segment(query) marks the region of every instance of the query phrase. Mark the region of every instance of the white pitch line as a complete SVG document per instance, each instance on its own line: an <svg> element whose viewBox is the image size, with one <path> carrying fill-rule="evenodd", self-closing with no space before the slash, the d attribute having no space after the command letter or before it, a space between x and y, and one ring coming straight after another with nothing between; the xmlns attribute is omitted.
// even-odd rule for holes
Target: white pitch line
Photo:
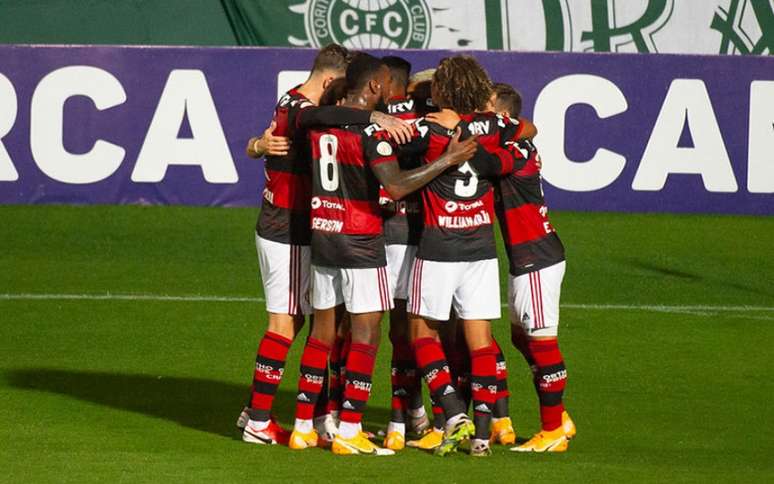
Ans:
<svg viewBox="0 0 774 484"><path fill-rule="evenodd" d="M244 296L184 295L134 294L47 294L25 293L0 293L0 300L86 300L151 301L206 302L264 302L264 298ZM565 303L560 306L567 309L596 310L621 310L671 312L774 312L774 307L758 306L691 305L635 305L613 304L581 304Z"/></svg>

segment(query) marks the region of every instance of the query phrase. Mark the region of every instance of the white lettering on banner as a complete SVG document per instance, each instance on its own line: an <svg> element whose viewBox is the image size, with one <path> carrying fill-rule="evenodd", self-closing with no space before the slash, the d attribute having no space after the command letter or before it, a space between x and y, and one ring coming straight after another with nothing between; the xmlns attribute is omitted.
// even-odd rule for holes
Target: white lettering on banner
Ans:
<svg viewBox="0 0 774 484"><path fill-rule="evenodd" d="M67 66L53 71L41 79L32 96L30 119L30 146L33 158L42 172L53 179L61 182L73 184L86 184L98 182L107 178L116 171L124 159L125 151L122 147L98 139L89 152L81 154L68 153L63 144L64 106L66 100L74 96L88 96L99 111L111 108L124 103L127 99L123 86L113 75L102 69L89 66Z"/></svg>
<svg viewBox="0 0 774 484"><path fill-rule="evenodd" d="M0 105L3 109L0 109L0 181L16 181L19 177L18 173L14 166L10 155L2 143L2 138L10 132L15 122L18 110L18 105L16 93L13 85L7 77L0 73Z"/></svg>
<svg viewBox="0 0 774 484"><path fill-rule="evenodd" d="M676 79L672 81L632 184L633 189L643 191L657 191L662 190L669 174L698 174L702 177L705 188L711 192L736 192L738 187L727 152L704 81L693 79ZM678 143L685 124L690 130L693 140L694 147L679 147Z"/></svg>
<svg viewBox="0 0 774 484"><path fill-rule="evenodd" d="M624 168L626 161L624 156L600 147L589 161L581 162L569 159L564 149L565 143L565 118L567 110L572 106L578 104L586 104L594 108L598 116L603 119L625 112L628 108L628 103L622 92L613 82L598 76L583 74L578 74L560 77L549 83L540 93L536 101L534 111L534 122L540 129L535 141L541 147L543 158L552 162L544 164L542 169L544 178L553 185L564 190L581 192L599 190L613 183L620 175Z"/></svg>
<svg viewBox="0 0 774 484"><path fill-rule="evenodd" d="M747 188L750 193L774 193L774 81L753 81L750 88L749 138L748 151L748 169Z"/></svg>
<svg viewBox="0 0 774 484"><path fill-rule="evenodd" d="M205 180L210 183L236 183L239 179L204 73L199 70L174 70L170 73L153 117L135 167L131 176L132 181L156 183L163 179L169 166L174 165L200 166ZM193 138L181 139L176 136L187 113Z"/></svg>

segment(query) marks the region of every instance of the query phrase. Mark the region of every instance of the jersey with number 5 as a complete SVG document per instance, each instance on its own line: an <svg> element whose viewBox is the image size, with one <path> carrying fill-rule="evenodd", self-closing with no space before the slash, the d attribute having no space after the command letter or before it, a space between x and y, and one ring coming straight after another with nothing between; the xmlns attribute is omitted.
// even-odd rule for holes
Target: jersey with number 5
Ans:
<svg viewBox="0 0 774 484"><path fill-rule="evenodd" d="M365 126L350 126L342 128L314 129L309 132L309 140L313 163L311 210L312 248L312 263L319 266L346 268L362 268L386 266L382 213L379 203L379 182L370 167L387 162L398 162L395 152L386 132L382 131L375 125Z"/></svg>
<svg viewBox="0 0 774 484"><path fill-rule="evenodd" d="M424 227L417 254L419 258L427 260L456 262L492 259L497 257L493 229L493 221L495 217L492 178L512 172L524 162L523 156L515 150L505 148L505 140L515 138L520 129L519 125L492 113L479 113L471 115L463 115L460 125L462 131L461 140L477 134L480 147L473 158L455 168L449 169L429 183L421 192L424 216ZM436 124L419 121L416 127L428 146L423 160L427 163L434 161L446 151L453 133Z"/></svg>

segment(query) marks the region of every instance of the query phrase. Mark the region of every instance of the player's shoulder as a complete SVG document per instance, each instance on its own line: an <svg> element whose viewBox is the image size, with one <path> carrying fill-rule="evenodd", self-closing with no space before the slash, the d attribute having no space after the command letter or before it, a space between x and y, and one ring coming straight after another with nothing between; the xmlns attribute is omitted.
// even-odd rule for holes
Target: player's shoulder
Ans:
<svg viewBox="0 0 774 484"><path fill-rule="evenodd" d="M519 120L491 112L478 112L463 117L462 126L463 130L467 130L470 135L476 135L483 136L495 134L504 130L511 130L515 131L519 125Z"/></svg>
<svg viewBox="0 0 774 484"><path fill-rule="evenodd" d="M279 101L277 103L277 108L304 108L314 106L314 104L305 96L298 91L298 85L288 91L280 97Z"/></svg>
<svg viewBox="0 0 774 484"><path fill-rule="evenodd" d="M431 121L424 117L420 117L413 121L414 124L421 137L425 137L429 135L435 135L448 137L452 137L455 133L455 129L449 129L435 122Z"/></svg>

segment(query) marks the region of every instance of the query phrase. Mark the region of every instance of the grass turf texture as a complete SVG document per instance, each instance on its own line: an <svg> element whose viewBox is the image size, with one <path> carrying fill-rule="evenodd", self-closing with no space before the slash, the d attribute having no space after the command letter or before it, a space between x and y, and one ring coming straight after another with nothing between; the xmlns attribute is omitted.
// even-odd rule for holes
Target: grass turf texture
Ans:
<svg viewBox="0 0 774 484"><path fill-rule="evenodd" d="M574 482L657 481L703 482L772 480L773 423L766 409L773 394L771 349L774 333L774 222L773 218L559 213L553 218L568 249L568 268L563 291L564 304L768 307L762 310L702 308L563 308L561 342L569 373L566 403L580 431L565 455L522 455L497 447L492 458L475 460L463 454L442 459L409 449L394 457L338 457L319 449L294 453L286 448L242 444L234 427L251 375L255 348L266 319L260 302L235 302L0 299L0 482L118 482L317 482L464 482L557 480ZM132 294L262 296L251 230L256 211L236 209L47 206L43 207L0 207L0 294ZM511 413L520 438L538 430L537 406L527 367L508 342L506 318L495 324L496 335L506 349L510 367ZM378 360L373 395L364 421L374 431L387 422L389 401L388 368L390 345L385 336ZM301 345L295 344L276 403L282 422L290 424Z"/></svg>

